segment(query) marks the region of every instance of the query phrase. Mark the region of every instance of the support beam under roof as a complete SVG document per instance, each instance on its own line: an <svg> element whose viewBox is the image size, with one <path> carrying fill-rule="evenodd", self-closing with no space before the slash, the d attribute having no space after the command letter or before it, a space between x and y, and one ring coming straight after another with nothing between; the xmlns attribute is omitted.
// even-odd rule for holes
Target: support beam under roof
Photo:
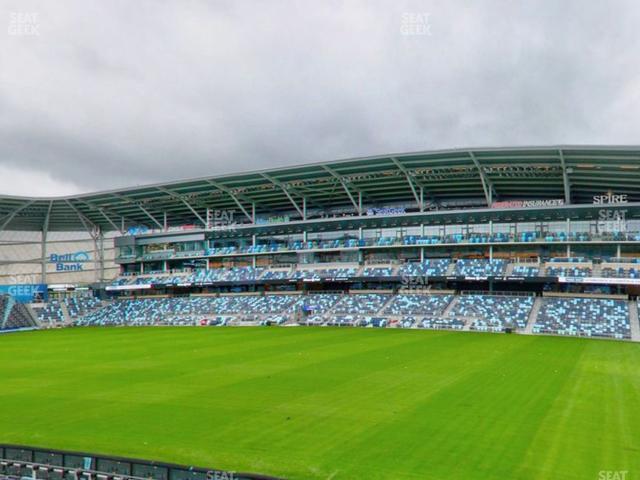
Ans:
<svg viewBox="0 0 640 480"><path fill-rule="evenodd" d="M94 210L101 214L102 217L113 227L115 231L117 231L124 234L124 230L117 225L111 218L108 214L108 210L102 207L99 207L88 202L83 200L78 199L77 202L87 207L92 210ZM112 214L124 218L133 223L137 223L132 221L127 218L114 213ZM102 230L105 231L104 227Z"/></svg>
<svg viewBox="0 0 640 480"><path fill-rule="evenodd" d="M3 231L6 227L15 217L19 212L25 209L31 205L35 202L35 200L31 200L20 206L15 209L7 215L2 219L0 221L3 221L0 225L0 231Z"/></svg>
<svg viewBox="0 0 640 480"><path fill-rule="evenodd" d="M289 192L287 187L283 183L272 177L264 173L261 173L261 176L268 180L275 185L281 188L281 189L286 196L298 212L302 218L305 218L305 213L301 207L299 207L297 203ZM305 196L300 196L303 198Z"/></svg>
<svg viewBox="0 0 640 480"><path fill-rule="evenodd" d="M100 231L100 227L94 223L89 219L81 212L68 200L64 201L77 215L83 225L92 238L95 238Z"/></svg>
<svg viewBox="0 0 640 480"><path fill-rule="evenodd" d="M348 197L354 206L359 215L362 213L361 200L360 196L360 201L356 201L349 189L343 177L338 173L326 165L322 167L329 173L337 179L342 186L346 193ZM362 192L357 192L360 194Z"/></svg>
<svg viewBox="0 0 640 480"><path fill-rule="evenodd" d="M252 224L255 220L255 219L246 209L241 203L236 195L229 188L211 180L206 181L213 186L229 195L231 199L235 202L238 207L242 212L249 220ZM255 207L255 202L252 201L251 203L254 209Z"/></svg>
<svg viewBox="0 0 640 480"><path fill-rule="evenodd" d="M416 188L415 181L412 177L409 172L395 157L391 157L392 161L405 176L415 199L418 206L421 211L423 209L422 194L419 194ZM418 185L422 193L423 191L423 185Z"/></svg>
<svg viewBox="0 0 640 480"><path fill-rule="evenodd" d="M119 207L114 205L113 204L111 208L102 206L95 205L92 201L82 198L76 198L77 202L86 206L92 210L95 210L99 212L103 212L103 215L109 215L113 217L117 217L121 221L126 221L132 224L142 224L148 226L145 222L141 222L140 220L131 218L131 217L123 214L112 209ZM116 198L123 200L128 204L132 204L132 202L125 197L121 195L116 195ZM124 232L124 225L119 228L116 225L116 231Z"/></svg>
<svg viewBox="0 0 640 480"><path fill-rule="evenodd" d="M488 206L490 207L493 201L493 196L494 188L490 180L487 176L483 168L472 151L468 151L469 155L477 169L479 173L482 184L483 189Z"/></svg>
<svg viewBox="0 0 640 480"><path fill-rule="evenodd" d="M195 216L205 227L208 227L207 222L183 196L166 188L162 187L157 187L159 191L167 194L173 198L183 203Z"/></svg>
<svg viewBox="0 0 640 480"><path fill-rule="evenodd" d="M140 208L144 214L150 218L161 230L165 230L163 224L158 221L150 212L141 205L140 204L136 204L138 208Z"/></svg>
<svg viewBox="0 0 640 480"><path fill-rule="evenodd" d="M570 186L566 164L564 157L564 154L561 148L558 151L562 169L563 177L563 181L565 201L566 205L571 203L571 193Z"/></svg>

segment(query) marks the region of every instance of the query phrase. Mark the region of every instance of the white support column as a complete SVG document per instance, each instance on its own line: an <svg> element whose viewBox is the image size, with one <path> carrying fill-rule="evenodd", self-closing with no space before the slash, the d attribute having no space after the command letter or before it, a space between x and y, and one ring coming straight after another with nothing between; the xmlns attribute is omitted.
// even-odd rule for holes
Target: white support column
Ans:
<svg viewBox="0 0 640 480"><path fill-rule="evenodd" d="M165 231L169 230L168 229L167 213L163 212L163 230Z"/></svg>
<svg viewBox="0 0 640 480"><path fill-rule="evenodd" d="M571 190L569 181L568 176L568 171L564 157L563 150L558 150L562 170L563 178L563 182L565 201L567 205L571 203Z"/></svg>
<svg viewBox="0 0 640 480"><path fill-rule="evenodd" d="M105 277L104 273L105 269L104 248L104 235L101 229L95 238L96 248L96 253L98 256L98 269L97 273L98 279L97 279L100 283L104 282Z"/></svg>
<svg viewBox="0 0 640 480"><path fill-rule="evenodd" d="M48 234L46 230L43 229L41 239L41 283L46 284L47 282L47 250L46 246L47 238Z"/></svg>
<svg viewBox="0 0 640 480"><path fill-rule="evenodd" d="M621 258L621 246L622 245L618 244L616 246L616 256L617 258Z"/></svg>
<svg viewBox="0 0 640 480"><path fill-rule="evenodd" d="M362 213L362 192L360 191L358 191L358 213L361 217Z"/></svg>
<svg viewBox="0 0 640 480"><path fill-rule="evenodd" d="M41 263L41 280L43 284L47 284L47 241L50 221L50 217L53 205L53 201L50 201L45 219L42 228L42 232L41 239L42 243L41 248Z"/></svg>
<svg viewBox="0 0 640 480"><path fill-rule="evenodd" d="M255 203L252 203L252 210L251 215L252 223L255 224L256 222L256 207Z"/></svg>
<svg viewBox="0 0 640 480"><path fill-rule="evenodd" d="M492 261L493 261L493 245L490 245L489 250L489 260Z"/></svg>
<svg viewBox="0 0 640 480"><path fill-rule="evenodd" d="M567 257L571 257L571 246L569 242L569 238L571 230L571 222L570 218L566 218L566 228L567 248Z"/></svg>
<svg viewBox="0 0 640 480"><path fill-rule="evenodd" d="M420 212L424 212L424 189L421 185L419 188L420 206Z"/></svg>
<svg viewBox="0 0 640 480"><path fill-rule="evenodd" d="M423 263L425 259L425 256L424 247L420 247L420 262Z"/></svg>
<svg viewBox="0 0 640 480"><path fill-rule="evenodd" d="M306 197L303 197L303 204L302 208L303 214L303 220L307 220L307 206Z"/></svg>

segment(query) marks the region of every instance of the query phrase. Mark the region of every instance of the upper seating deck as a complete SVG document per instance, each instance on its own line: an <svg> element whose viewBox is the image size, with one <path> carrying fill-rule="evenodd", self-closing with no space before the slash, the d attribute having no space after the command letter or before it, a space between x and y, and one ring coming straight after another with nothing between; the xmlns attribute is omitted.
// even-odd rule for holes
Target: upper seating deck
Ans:
<svg viewBox="0 0 640 480"><path fill-rule="evenodd" d="M253 255L270 255L289 252L307 252L335 250L397 248L436 246L480 246L514 244L546 244L632 242L640 242L640 231L617 232L537 231L479 232L470 231L465 233L447 233L416 235L409 234L392 236L384 235L360 238L346 238L279 241L270 239L258 240L256 244L248 244L209 246L188 250L178 250L174 249L154 250L139 254L135 254L124 249L115 260L127 263L138 261L155 261L186 258L242 256Z"/></svg>
<svg viewBox="0 0 640 480"><path fill-rule="evenodd" d="M500 259L489 260L481 259L461 259L456 262L455 269L456 274L463 276L474 277L501 276L505 274L508 262Z"/></svg>
<svg viewBox="0 0 640 480"><path fill-rule="evenodd" d="M261 266L257 267L243 266L224 268L199 269L192 272L161 273L138 275L129 275L116 278L110 286L120 288L129 285L155 285L159 286L210 285L218 283L237 284L260 282L295 281L317 281L330 280L347 281L387 279L412 281L417 278L442 277L456 277L480 278L512 276L533 279L538 277L579 278L592 278L594 283L607 278L617 278L640 279L640 264L633 259L629 259L625 262L604 261L597 264L589 260L581 259L570 260L565 258L552 259L542 263L520 263L516 258L512 263L505 259L469 259L427 258L422 261L409 261L399 264L367 264L361 265L356 263L304 264L271 267Z"/></svg>

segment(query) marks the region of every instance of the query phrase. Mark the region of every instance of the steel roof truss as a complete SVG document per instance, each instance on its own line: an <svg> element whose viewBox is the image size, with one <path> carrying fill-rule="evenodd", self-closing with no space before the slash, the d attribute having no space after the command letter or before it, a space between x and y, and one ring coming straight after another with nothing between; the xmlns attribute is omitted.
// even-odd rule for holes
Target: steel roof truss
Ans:
<svg viewBox="0 0 640 480"><path fill-rule="evenodd" d="M472 151L468 151L469 155L477 169L479 173L486 199L488 206L491 206L492 202L494 189L489 178L487 176L483 168Z"/></svg>

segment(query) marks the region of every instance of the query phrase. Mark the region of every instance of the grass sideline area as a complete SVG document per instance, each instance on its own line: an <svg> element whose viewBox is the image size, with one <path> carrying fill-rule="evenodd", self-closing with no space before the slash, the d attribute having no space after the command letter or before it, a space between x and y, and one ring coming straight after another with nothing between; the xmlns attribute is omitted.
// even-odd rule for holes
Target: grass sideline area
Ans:
<svg viewBox="0 0 640 480"><path fill-rule="evenodd" d="M577 479L602 479L602 472L627 471L626 480L640 479L640 345L624 342L549 337L361 328L84 328L0 335L0 442L119 455L282 476L291 479Z"/></svg>

